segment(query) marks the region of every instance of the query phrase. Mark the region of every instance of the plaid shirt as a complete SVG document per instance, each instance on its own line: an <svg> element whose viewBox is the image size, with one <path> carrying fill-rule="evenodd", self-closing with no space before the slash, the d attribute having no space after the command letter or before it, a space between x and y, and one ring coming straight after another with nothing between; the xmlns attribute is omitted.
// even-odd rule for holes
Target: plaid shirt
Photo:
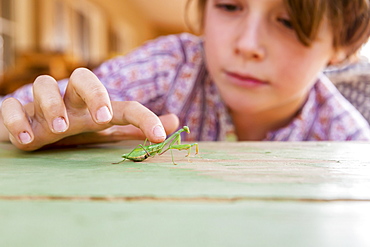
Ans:
<svg viewBox="0 0 370 247"><path fill-rule="evenodd" d="M199 37L184 33L185 34L165 36L149 42L125 56L112 59L104 63L94 71L101 81L106 87L113 101L134 100L140 102L158 115L173 113L179 117L181 126L186 125L190 127L192 133L182 136L185 141L218 141L225 140L234 135L234 127L227 108L221 99L218 90L210 77L204 64L202 41ZM305 103L295 118L285 127L268 133L264 141L319 141L370 140L370 129L368 123L354 107L346 100L326 77L321 75L311 90ZM12 94L23 103L32 101L32 87L28 85ZM58 83L63 94L68 80L63 80Z"/></svg>

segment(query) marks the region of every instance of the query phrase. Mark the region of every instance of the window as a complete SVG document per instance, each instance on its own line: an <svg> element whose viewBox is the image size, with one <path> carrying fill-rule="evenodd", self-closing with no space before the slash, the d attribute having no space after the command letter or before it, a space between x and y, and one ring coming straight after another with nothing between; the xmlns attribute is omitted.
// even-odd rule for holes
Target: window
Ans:
<svg viewBox="0 0 370 247"><path fill-rule="evenodd" d="M83 60L88 61L90 60L90 25L89 21L86 16L82 13L78 11L76 12L77 18L77 37L79 52L80 50Z"/></svg>
<svg viewBox="0 0 370 247"><path fill-rule="evenodd" d="M68 34L67 23L66 6L65 2L58 0L54 2L53 11L53 33L52 37L54 45L53 50L57 52L65 52L67 48L68 44L69 35Z"/></svg>
<svg viewBox="0 0 370 247"><path fill-rule="evenodd" d="M14 38L13 7L12 0L0 0L0 57L0 75L2 75L5 69L6 69L13 65L14 61Z"/></svg>

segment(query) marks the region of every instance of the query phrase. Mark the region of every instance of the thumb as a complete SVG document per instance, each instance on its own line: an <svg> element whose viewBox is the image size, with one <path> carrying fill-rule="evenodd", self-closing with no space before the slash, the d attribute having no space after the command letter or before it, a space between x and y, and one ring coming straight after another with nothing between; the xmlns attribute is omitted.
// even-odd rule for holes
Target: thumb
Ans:
<svg viewBox="0 0 370 247"><path fill-rule="evenodd" d="M169 135L176 131L179 127L179 121L178 117L174 114L167 114L165 115L159 116L160 119L163 125L167 135Z"/></svg>

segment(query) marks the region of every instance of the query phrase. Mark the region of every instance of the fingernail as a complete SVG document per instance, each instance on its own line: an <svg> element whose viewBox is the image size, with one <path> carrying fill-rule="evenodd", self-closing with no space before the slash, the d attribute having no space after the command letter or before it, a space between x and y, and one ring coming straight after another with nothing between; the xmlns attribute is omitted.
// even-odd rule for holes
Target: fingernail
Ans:
<svg viewBox="0 0 370 247"><path fill-rule="evenodd" d="M54 119L52 125L54 132L60 132L58 133L65 132L67 129L67 124L64 118L62 117L58 117Z"/></svg>
<svg viewBox="0 0 370 247"><path fill-rule="evenodd" d="M154 127L153 132L155 137L160 138L165 138L166 136L166 134L162 126L157 125L157 126Z"/></svg>
<svg viewBox="0 0 370 247"><path fill-rule="evenodd" d="M97 121L101 123L105 123L111 121L112 117L112 115L109 110L107 106L103 106L105 107L101 107L97 112L97 116L96 114L97 120Z"/></svg>
<svg viewBox="0 0 370 247"><path fill-rule="evenodd" d="M29 133L25 131L22 132L18 135L19 139L19 141L23 144L27 144L31 142L32 140L32 139Z"/></svg>

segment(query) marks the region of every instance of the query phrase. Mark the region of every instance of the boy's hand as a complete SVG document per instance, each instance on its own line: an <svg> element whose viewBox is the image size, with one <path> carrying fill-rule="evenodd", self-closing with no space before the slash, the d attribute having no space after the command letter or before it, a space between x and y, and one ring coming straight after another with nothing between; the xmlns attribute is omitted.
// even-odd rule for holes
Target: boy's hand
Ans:
<svg viewBox="0 0 370 247"><path fill-rule="evenodd" d="M129 139L133 137L139 137L141 132L152 142L162 142L166 136L162 123L156 115L144 106L136 102L111 102L107 91L96 76L89 70L81 68L75 70L71 76L64 97L61 96L57 83L51 76L41 76L36 79L33 86L34 102L23 106L18 100L11 98L4 100L1 109L3 123L9 132L9 139L18 148L24 150L36 150L46 145L59 142L64 144L80 144L96 142L116 141L120 139ZM163 117L169 134L178 127L178 119L173 115ZM141 130L127 126L111 126L118 125L128 125L129 123Z"/></svg>

